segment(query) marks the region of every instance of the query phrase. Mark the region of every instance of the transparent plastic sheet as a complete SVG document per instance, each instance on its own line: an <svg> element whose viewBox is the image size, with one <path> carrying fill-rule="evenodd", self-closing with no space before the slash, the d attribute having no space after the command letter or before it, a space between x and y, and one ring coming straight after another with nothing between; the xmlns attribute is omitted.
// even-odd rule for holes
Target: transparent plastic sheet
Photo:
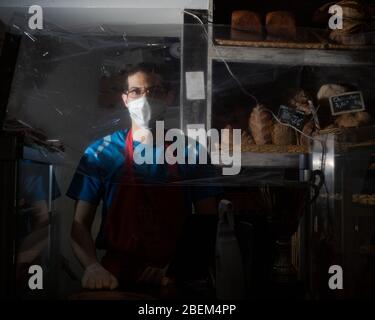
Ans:
<svg viewBox="0 0 375 320"><path fill-rule="evenodd" d="M7 117L4 127L5 131L23 134L25 142L23 157L19 164L21 174L18 184L19 190L18 197L20 216L17 227L18 262L17 267L17 295L24 298L43 298L60 296L80 288L81 270L77 261L72 255L69 238L74 201L65 195L81 157L88 146L95 141L116 131L122 130L130 125L130 120L121 98L123 91L120 77L122 71L137 63L148 62L165 66L165 73L164 83L170 90L168 109L165 115L165 128L179 128L180 117L179 113L180 59L179 55L180 39L176 37L163 37L127 36L127 27L122 27L115 31L102 25L77 32L65 31L45 21L44 30L33 33L21 26L22 17L16 16L15 21L9 27L9 31L22 36L20 48L7 110ZM27 287L28 268L33 262L41 265L45 273L45 289L41 295L34 292L30 293ZM101 218L99 214L94 223L94 233L98 232ZM144 29L163 29L167 26L144 26ZM173 28L178 31L182 26L169 25L168 28ZM50 187L58 189L58 193L51 193Z"/></svg>
<svg viewBox="0 0 375 320"><path fill-rule="evenodd" d="M28 129L42 131L34 136L25 152L26 159L55 164L56 183L62 194L54 199L54 210L61 214L57 217L60 232L66 234L60 238L63 256L68 255L74 267L65 264L66 269L74 269L69 280L78 286L78 265L68 252L69 241L66 231L70 226L68 219L61 215L73 215L73 201L64 196L83 153L92 142L130 126L129 115L121 100L121 89L118 83L118 74L130 65L146 61L164 65L168 68L167 82L173 93L166 117L166 128L181 128L181 124L203 124L215 129L223 129L228 127L248 130L250 113L258 102L263 104L276 115L281 104L287 104L293 95L293 91L301 88L309 92L315 106L319 105L316 95L321 85L328 83L349 84L352 90L362 90L367 107L374 103L375 95L371 86L375 69L366 63L358 63L330 66L331 58L321 64L309 65L304 61L310 61L311 53L301 49L295 61L260 61L256 59L245 64L239 63L236 57L225 57L216 52L211 71L206 71L207 65L194 66L194 56L198 59L207 60L201 45L195 45L194 38L188 44L191 66L184 64L181 75L181 54L183 50L180 38L128 36L127 28L117 29L101 25L74 33L65 31L47 23L50 29L36 34L29 33L16 24L12 27L14 32L19 32L23 34L8 110L8 119L16 119ZM225 187L293 186L293 182L288 181L288 173L281 160L267 167L259 159L256 168L247 168L246 163L242 163L243 169L234 176L222 176L221 165L215 166L215 175L206 177L205 165L200 166L201 175L173 183L176 185L195 188L208 186ZM186 99L186 82L180 83L188 71L204 71L205 81L211 78L212 94L205 90L204 99ZM197 41L207 38L209 29L198 25L184 25L184 31L194 34L197 30ZM298 169L299 158L292 155L292 169ZM210 118L207 107L209 96L212 102ZM90 177L90 172L83 170L78 173ZM213 26L223 28L230 32L230 26ZM275 152L270 158L276 159L280 156ZM96 231L100 224L99 220L94 223ZM36 168L34 175L41 177ZM363 56L369 56L369 52L364 51ZM369 112L373 115L373 109L367 108ZM45 143L36 143L38 138ZM13 131L19 128L14 124ZM304 54L310 56L306 60Z"/></svg>
<svg viewBox="0 0 375 320"><path fill-rule="evenodd" d="M83 148L97 138L102 137L107 133L129 125L129 119L121 99L122 88L118 78L121 71L126 69L128 65L150 60L156 63L162 63L169 62L172 72L167 73L172 77L166 81L174 91L179 90L179 63L175 53L173 57L170 52L172 48L178 47L179 39L148 38L142 37L138 39L131 37L127 38L126 33L107 32L101 25L102 33L86 30L79 33L72 33L61 31L51 31L45 30L31 37L24 35L21 42L21 46L8 107L8 118L15 118L20 120L28 126L34 128L39 128L48 133L49 138L62 140L66 149L65 155L80 154ZM174 106L168 109L167 118L171 119L171 126L175 127L178 120L178 91L173 102Z"/></svg>
<svg viewBox="0 0 375 320"><path fill-rule="evenodd" d="M39 36L38 32L34 35L22 30L16 18L12 25L13 31L23 33L20 55L13 85L12 92L19 92L21 88L27 98L19 94L12 94L8 108L8 118L15 118L34 128L42 128L51 140L60 140L65 147L64 162L74 166L83 149L91 142L117 129L129 126L129 118L119 95L120 88L115 77L131 63L126 60L147 60L167 64L172 71L168 73L173 79L168 80L174 91L174 106L168 107L167 128L181 128L180 103L180 67L178 58L179 42L177 38L166 39L127 36L126 28L119 32L116 28L100 25L83 30L78 33L67 32L47 22L47 30ZM201 113L194 119L197 123L186 122L191 124L212 122L208 125L221 130L228 125L243 130L247 128L250 112L257 102L263 104L277 115L280 104L288 104L294 92L301 88L305 89L317 108L316 94L320 86L327 83L347 84L351 90L362 89L366 103L372 106L374 99L371 88L365 85L371 81L373 67L355 67L360 76L354 77L351 64L341 67L346 69L337 76L337 68L317 60L317 65L304 65L304 52L311 55L307 50L301 50L295 62L281 63L275 60L273 64L261 61L262 57L246 63L238 63L236 55L227 57L213 50L215 57L212 62L212 110L211 119L207 120L206 113ZM229 26L211 25L216 36L213 40L232 31ZM201 30L204 37L208 36L208 26L191 25L191 30ZM82 88L86 91L95 90L97 94L85 95L77 88ZM90 89L88 81L82 81L84 71L86 77L93 80ZM230 110L233 104L238 104L234 113ZM47 76L55 73L55 80ZM192 49L200 49L189 43ZM364 49L365 60L368 54ZM229 48L236 50L235 46Z"/></svg>
<svg viewBox="0 0 375 320"><path fill-rule="evenodd" d="M136 61L151 61L157 64L166 64L171 72L167 72L170 78L167 82L173 92L174 102L167 109L166 128L180 128L181 123L180 106L180 81L179 38L167 38L127 37L125 32L113 31L113 27L100 25L96 28L91 27L78 33L66 32L47 22L47 29L39 35L23 34L19 57L8 107L8 119L18 119L28 128L41 129L53 144L61 144L61 149L54 148L53 158L70 167L75 168L83 150L92 142L120 129L129 127L130 119L121 99L121 90L118 78L118 74ZM293 81L293 87L300 87L302 67L297 65L273 66L255 63L245 66L229 62L231 70L242 85L256 94L245 102L242 90L219 59L213 62L212 81L212 121L210 125L220 130L226 126L217 119L223 117L231 121L233 116L222 111L223 106L227 108L231 100L239 100L249 111L254 105L254 98L264 103L269 103L276 113L277 104L267 92L267 88L278 86L278 92L282 91L283 84L286 79ZM199 112L192 123L184 109L187 124L207 124L206 112ZM205 37L206 31L201 25L186 25L187 30L200 30ZM201 59L203 55L192 42L189 49L197 52ZM12 27L15 32L23 33L21 27L13 22ZM257 172L247 177L250 181L257 181ZM199 185L206 180L203 176L196 181ZM40 153L42 157L49 155L41 148ZM206 98L198 108L205 109ZM260 172L258 177L263 180L265 173ZM230 180L226 179L222 184L230 184ZM35 150L30 150L35 159L36 154ZM187 65L183 71L189 71ZM243 123L248 121L243 117Z"/></svg>

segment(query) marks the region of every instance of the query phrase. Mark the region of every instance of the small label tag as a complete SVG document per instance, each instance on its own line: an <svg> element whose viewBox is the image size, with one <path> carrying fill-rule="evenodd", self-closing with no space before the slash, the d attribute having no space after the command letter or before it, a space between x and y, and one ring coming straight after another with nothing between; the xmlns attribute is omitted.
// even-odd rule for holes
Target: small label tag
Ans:
<svg viewBox="0 0 375 320"><path fill-rule="evenodd" d="M205 99L205 93L204 76L204 72L202 71L198 71L194 72L187 72L185 73L186 79L186 98L189 100L201 100Z"/></svg>
<svg viewBox="0 0 375 320"><path fill-rule="evenodd" d="M329 97L330 106L332 115L340 115L338 114L357 112L365 110L365 106L362 93L361 91L352 91L354 92L349 92Z"/></svg>
<svg viewBox="0 0 375 320"><path fill-rule="evenodd" d="M296 128L301 130L304 123L305 117L305 113L302 111L287 107L283 105L281 105L279 110L278 117L281 122L284 123L291 125Z"/></svg>

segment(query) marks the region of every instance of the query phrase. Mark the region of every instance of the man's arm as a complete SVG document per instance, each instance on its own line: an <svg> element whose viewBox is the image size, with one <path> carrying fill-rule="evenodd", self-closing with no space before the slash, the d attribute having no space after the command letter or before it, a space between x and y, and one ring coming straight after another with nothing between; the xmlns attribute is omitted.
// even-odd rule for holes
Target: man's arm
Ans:
<svg viewBox="0 0 375 320"><path fill-rule="evenodd" d="M47 203L44 199L39 201L36 201L30 206L32 218L31 221L31 231L24 239L21 243L18 251L17 264L30 263L34 261L48 244L48 234L49 216Z"/></svg>
<svg viewBox="0 0 375 320"><path fill-rule="evenodd" d="M109 272L102 267L99 263L96 254L96 250L91 231L92 224L96 213L97 206L87 202L78 200L75 205L75 213L71 233L72 248L77 257L85 270L82 280L82 285L84 288L95 289L107 288L112 289L116 288L118 285L117 279Z"/></svg>
<svg viewBox="0 0 375 320"><path fill-rule="evenodd" d="M75 204L75 211L73 223L71 231L71 235L72 245L73 250L83 267L86 268L93 263L97 262L96 251L93 238L91 234L91 230L97 207L97 206L87 202L78 200Z"/></svg>

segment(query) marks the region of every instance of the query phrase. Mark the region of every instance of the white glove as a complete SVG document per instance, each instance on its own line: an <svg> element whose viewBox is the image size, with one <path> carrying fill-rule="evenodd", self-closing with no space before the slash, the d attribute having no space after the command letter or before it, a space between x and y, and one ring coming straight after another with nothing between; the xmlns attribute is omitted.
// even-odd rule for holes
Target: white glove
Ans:
<svg viewBox="0 0 375 320"><path fill-rule="evenodd" d="M85 270L82 279L81 283L83 288L94 289L108 289L112 290L118 287L118 280L108 271L97 262L88 266Z"/></svg>

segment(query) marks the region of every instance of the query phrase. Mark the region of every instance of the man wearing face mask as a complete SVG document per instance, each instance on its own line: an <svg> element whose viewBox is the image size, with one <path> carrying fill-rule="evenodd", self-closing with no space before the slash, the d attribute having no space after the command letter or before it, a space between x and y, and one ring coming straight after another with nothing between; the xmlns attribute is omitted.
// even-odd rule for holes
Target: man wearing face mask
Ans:
<svg viewBox="0 0 375 320"><path fill-rule="evenodd" d="M162 79L161 73L155 65L143 63L129 70L124 78L124 91L122 98L131 118L131 128L115 132L93 143L86 149L71 183L67 195L76 200L74 220L71 233L73 249L85 270L82 280L83 287L93 289L114 289L118 287L128 289L138 285L154 285L159 286L167 283L170 279L167 274L168 266L176 250L176 246L187 218L191 213L192 205L199 214L215 214L217 206L216 196L221 191L215 188L181 186L172 182L203 177L200 173L209 171L208 167L198 170L200 165L180 164L170 165L165 162L139 165L134 162L133 156L138 145L147 139L147 132L154 131L156 120L162 120L166 111L166 104L168 93ZM99 234L95 243L91 235L91 228L97 207L102 200L102 221ZM96 255L96 248L107 249L104 258L99 262ZM154 144L152 151L155 158L163 156L160 146Z"/></svg>

